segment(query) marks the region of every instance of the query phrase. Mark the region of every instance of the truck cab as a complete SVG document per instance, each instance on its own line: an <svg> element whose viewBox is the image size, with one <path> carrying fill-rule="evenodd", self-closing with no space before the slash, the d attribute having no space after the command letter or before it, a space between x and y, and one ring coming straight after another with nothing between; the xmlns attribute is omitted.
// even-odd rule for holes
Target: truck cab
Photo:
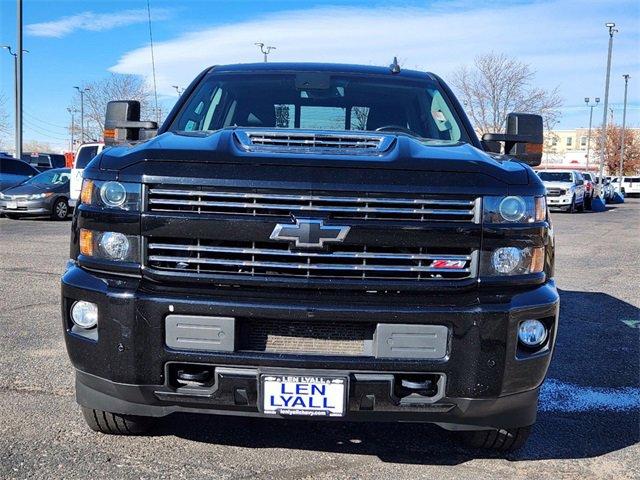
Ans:
<svg viewBox="0 0 640 480"><path fill-rule="evenodd" d="M508 450L522 446L536 417L538 395L553 353L560 302L553 277L554 243L543 184L530 166L540 162L543 123L538 115L510 114L505 133L488 134L479 140L460 105L444 81L430 73L371 66L269 63L210 67L188 87L162 126L141 121L137 102L112 102L107 109L105 140L124 144L105 149L87 165L72 227L71 258L62 280L63 331L69 356L76 372L76 398L91 429L106 433L141 433L157 418L177 412L281 418L435 423L458 434L472 446Z"/></svg>

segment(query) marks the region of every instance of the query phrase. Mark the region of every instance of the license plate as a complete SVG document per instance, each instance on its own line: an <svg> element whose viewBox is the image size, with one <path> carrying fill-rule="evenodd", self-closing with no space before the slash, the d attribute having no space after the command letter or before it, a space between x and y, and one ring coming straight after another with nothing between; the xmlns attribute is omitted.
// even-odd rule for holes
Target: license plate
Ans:
<svg viewBox="0 0 640 480"><path fill-rule="evenodd" d="M345 415L347 381L346 377L325 377L294 375L262 375L263 413L268 414L335 417Z"/></svg>
<svg viewBox="0 0 640 480"><path fill-rule="evenodd" d="M7 202L6 207L8 209L17 209L17 203L15 202Z"/></svg>

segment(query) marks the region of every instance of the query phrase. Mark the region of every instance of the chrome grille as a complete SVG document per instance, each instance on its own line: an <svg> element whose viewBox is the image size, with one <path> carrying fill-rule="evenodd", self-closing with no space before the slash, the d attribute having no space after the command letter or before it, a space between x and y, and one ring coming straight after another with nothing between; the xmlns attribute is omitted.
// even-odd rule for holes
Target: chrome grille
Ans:
<svg viewBox="0 0 640 480"><path fill-rule="evenodd" d="M371 356L371 346L376 325L372 323L352 322L324 322L312 320L308 321L261 319L241 319L239 323L237 343L237 350L242 351L277 353L314 354L357 356Z"/></svg>
<svg viewBox="0 0 640 480"><path fill-rule="evenodd" d="M153 269L196 274L240 275L246 277L265 276L281 276L315 278L393 279L427 280L432 279L460 279L475 276L476 254L472 251L445 251L441 249L351 246L333 246L331 250L319 252L299 251L291 250L289 246L268 242L217 242L201 240L183 240L156 238L149 238L147 242L147 265ZM449 260L448 267L440 266Z"/></svg>
<svg viewBox="0 0 640 480"><path fill-rule="evenodd" d="M314 153L368 155L380 155L389 148L393 141L394 137L390 135L331 133L322 133L300 130L296 131L286 130L282 131L272 130L259 131L235 130L235 135L242 147L249 151L285 152L290 151L301 153L307 152Z"/></svg>
<svg viewBox="0 0 640 480"><path fill-rule="evenodd" d="M148 210L154 212L188 212L200 214L218 214L286 217L292 215L316 214L335 219L351 219L397 221L452 221L479 222L479 199L424 196L407 197L383 196L355 196L322 194L225 191L221 190L150 186L148 198Z"/></svg>
<svg viewBox="0 0 640 480"><path fill-rule="evenodd" d="M549 188L546 190L547 196L553 197L557 197L562 195L563 194L563 190L559 188Z"/></svg>

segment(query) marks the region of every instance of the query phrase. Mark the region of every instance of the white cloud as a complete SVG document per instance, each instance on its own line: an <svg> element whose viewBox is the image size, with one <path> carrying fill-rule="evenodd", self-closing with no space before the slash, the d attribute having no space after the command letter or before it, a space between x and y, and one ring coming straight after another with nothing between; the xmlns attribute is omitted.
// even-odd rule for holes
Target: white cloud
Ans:
<svg viewBox="0 0 640 480"><path fill-rule="evenodd" d="M26 25L25 30L28 35L43 37L61 38L79 30L92 31L104 31L124 26L140 23L147 22L148 16L146 9L133 9L110 13L95 13L89 11L51 21L31 24ZM152 20L161 20L167 18L169 11L165 9L156 9L152 11Z"/></svg>
<svg viewBox="0 0 640 480"><path fill-rule="evenodd" d="M638 56L639 35L635 28L638 18L633 2L588 2L570 1L476 7L477 3L457 2L453 5L441 2L426 8L402 7L352 8L328 7L277 13L255 20L203 29L154 45L159 92L164 95L176 95L171 85L187 85L198 72L210 65L261 61L261 56L254 42L261 41L278 47L270 54L269 61L310 61L388 65L395 54L407 68L435 71L445 77L460 65L470 63L476 54L493 51L511 54L532 65L540 85L549 88L559 85L567 105L578 105L585 96L602 96L607 40L605 21L617 20L620 28L616 40L613 76L627 72L640 79ZM145 46L124 54L110 71L150 76L150 50ZM612 98L620 89L615 81L612 85Z"/></svg>

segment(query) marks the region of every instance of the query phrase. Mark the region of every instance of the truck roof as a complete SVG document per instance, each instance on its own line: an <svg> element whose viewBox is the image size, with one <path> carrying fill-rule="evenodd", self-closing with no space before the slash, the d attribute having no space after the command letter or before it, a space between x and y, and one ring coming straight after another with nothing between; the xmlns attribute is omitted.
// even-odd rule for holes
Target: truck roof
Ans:
<svg viewBox="0 0 640 480"><path fill-rule="evenodd" d="M326 63L296 62L263 62L261 63L233 64L227 65L218 65L210 67L209 72L253 72L266 71L289 72L300 72L304 71L358 74L369 75L384 75L407 78L435 80L434 74L427 72L423 72L415 70L401 69L400 73L393 73L390 67L350 64Z"/></svg>

